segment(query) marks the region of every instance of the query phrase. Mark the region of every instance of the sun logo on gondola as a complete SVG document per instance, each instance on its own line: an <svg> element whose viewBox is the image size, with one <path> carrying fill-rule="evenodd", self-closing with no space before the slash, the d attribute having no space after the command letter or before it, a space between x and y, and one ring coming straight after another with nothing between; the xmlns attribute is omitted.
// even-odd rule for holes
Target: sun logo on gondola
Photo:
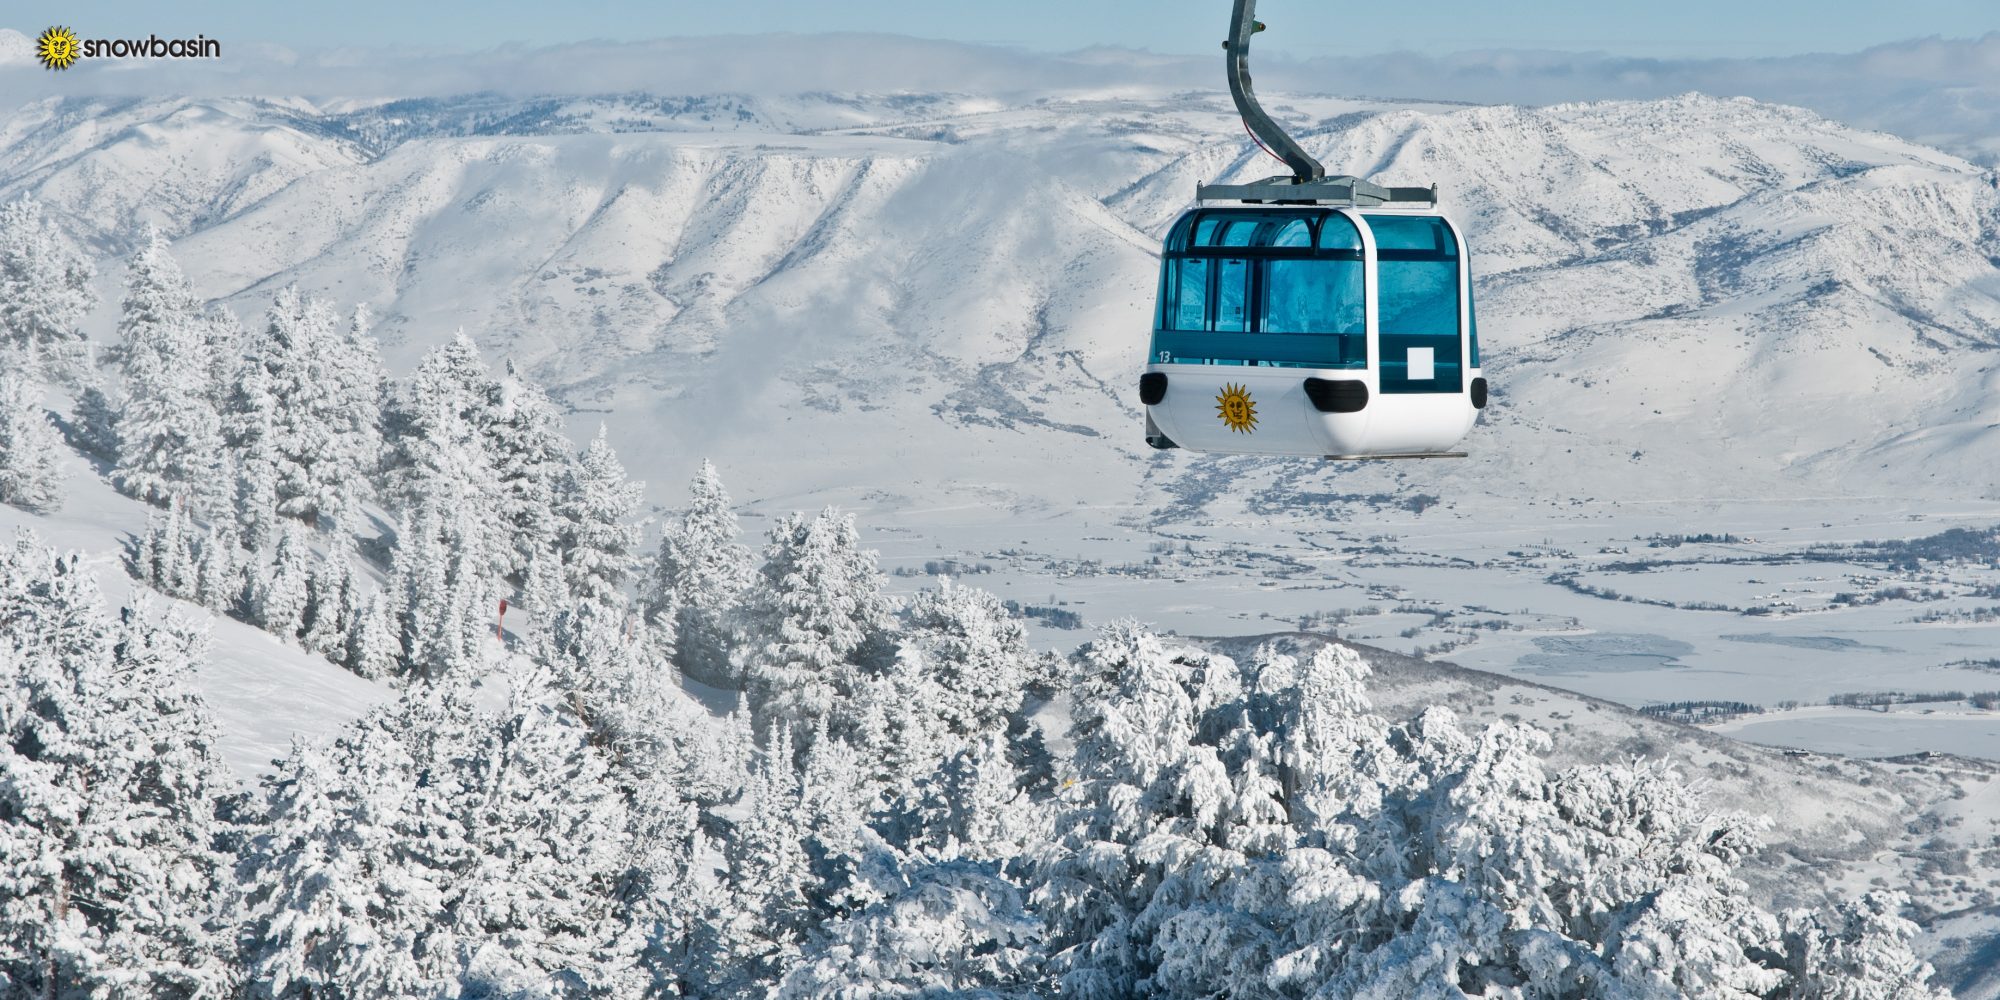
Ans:
<svg viewBox="0 0 2000 1000"><path fill-rule="evenodd" d="M1256 405L1246 386L1231 383L1225 385L1224 390L1217 396L1218 414L1223 423L1233 431L1241 433L1252 433L1257 423Z"/></svg>
<svg viewBox="0 0 2000 1000"><path fill-rule="evenodd" d="M37 38L36 57L46 69L63 70L69 68L79 56L81 47L76 35L69 27L55 26L47 29Z"/></svg>

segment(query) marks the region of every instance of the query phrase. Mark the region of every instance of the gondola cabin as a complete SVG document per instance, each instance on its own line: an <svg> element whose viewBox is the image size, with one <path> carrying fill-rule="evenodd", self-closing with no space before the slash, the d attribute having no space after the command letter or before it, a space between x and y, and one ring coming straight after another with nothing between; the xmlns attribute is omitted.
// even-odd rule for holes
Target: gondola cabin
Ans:
<svg viewBox="0 0 2000 1000"><path fill-rule="evenodd" d="M1149 444L1204 452L1354 458L1448 456L1476 421L1486 401L1465 242L1455 224L1435 210L1389 202L1376 207L1334 207L1310 204L1237 204L1194 208L1177 220L1165 240L1150 351L1141 384Z"/></svg>

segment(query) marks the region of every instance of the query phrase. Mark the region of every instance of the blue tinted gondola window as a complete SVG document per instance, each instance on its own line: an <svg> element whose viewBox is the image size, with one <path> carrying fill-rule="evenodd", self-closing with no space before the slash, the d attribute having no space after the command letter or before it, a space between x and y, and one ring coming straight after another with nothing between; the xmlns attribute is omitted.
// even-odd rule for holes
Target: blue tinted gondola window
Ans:
<svg viewBox="0 0 2000 1000"><path fill-rule="evenodd" d="M1474 368L1480 367L1480 354L1477 330L1477 319L1476 298L1472 276L1468 273L1466 279L1468 327L1470 366Z"/></svg>
<svg viewBox="0 0 2000 1000"><path fill-rule="evenodd" d="M1323 250L1341 250L1357 252L1362 251L1362 242L1358 231L1354 225L1343 216L1333 215L1324 219L1320 228L1318 247Z"/></svg>
<svg viewBox="0 0 2000 1000"><path fill-rule="evenodd" d="M1192 212L1175 225L1164 246L1162 304L1151 356L1155 362L1365 369L1367 362L1364 272L1359 232L1351 221L1319 211L1286 212L1221 210Z"/></svg>
<svg viewBox="0 0 2000 1000"><path fill-rule="evenodd" d="M1358 260L1275 260L1264 261L1263 297L1260 328L1264 333L1365 334L1362 261Z"/></svg>
<svg viewBox="0 0 2000 1000"><path fill-rule="evenodd" d="M1248 260L1223 258L1217 261L1216 304L1214 330L1218 332L1245 332L1248 328L1248 281L1250 270Z"/></svg>
<svg viewBox="0 0 2000 1000"><path fill-rule="evenodd" d="M1192 258L1173 262L1178 274L1176 303L1172 328L1183 330L1206 330L1207 287L1210 259Z"/></svg>
<svg viewBox="0 0 2000 1000"><path fill-rule="evenodd" d="M1458 335L1459 326L1458 252L1456 242L1442 220L1426 217L1367 216L1368 222L1376 240L1378 253L1378 290L1379 330L1384 334Z"/></svg>

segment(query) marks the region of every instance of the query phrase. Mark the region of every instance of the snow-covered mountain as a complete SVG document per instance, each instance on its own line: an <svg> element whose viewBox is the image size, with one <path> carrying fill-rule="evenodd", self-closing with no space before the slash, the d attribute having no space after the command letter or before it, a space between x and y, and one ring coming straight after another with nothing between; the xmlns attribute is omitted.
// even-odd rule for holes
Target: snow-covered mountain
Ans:
<svg viewBox="0 0 2000 1000"><path fill-rule="evenodd" d="M1985 357L1997 344L1994 176L1940 153L1782 108L1704 98L1520 110L1297 98L1283 106L1325 158L1394 182L1440 181L1478 241L1496 402L1472 462L1413 470L1154 455L1137 445L1131 388L1151 298L1154 243L1197 180L1265 174L1218 97L996 103L946 95L881 100L815 95L786 100L626 97L334 104L186 101L40 104L5 124L0 193L34 193L82 246L120 256L146 222L166 228L201 294L253 315L287 284L368 308L398 373L461 326L561 394L575 431L602 420L660 500L704 453L766 509L831 499L863 504L886 537L943 510L977 508L1029 546L1064 544L1028 522L1099 506L1188 521L1231 509L1309 517L1287 500L1363 491L1448 491L1467 509L1523 497L1983 491ZM494 580L523 531L498 481L510 450L562 446L519 380L490 385L462 343L432 359L391 422L412 476L397 538L343 539L316 563L293 525L236 571L214 511L269 513L305 497L344 534L343 465L301 428L331 426L377 371L301 345L365 346L291 297L225 403L250 469L235 497L174 466L199 495L164 516L60 469L65 512L0 509L0 522L50 532L117 578L121 559L161 591L229 610L207 669L180 663L221 712L217 749L244 775L262 769L292 733L323 733L389 694L289 647L293 641L420 692L382 720L392 742L474 745L470 701L432 718L414 678L516 666L511 730L534 734L517 770L538 782L521 803L575 796L562 813L606 824L569 831L527 811L476 828L432 878L469 914L499 885L535 920L604 934L627 915L564 910L577 867L625 885L609 853L555 869L484 864L493 831L543 830L563 849L629 833L590 740L678 733L619 765L661 782L674 811L629 827L688 847L649 871L704 887L723 871L732 927L771 915L862 939L882 933L759 902L810 884L805 865L768 865L760 837L798 848L808 833L756 826L765 819L854 827L865 759L908 750L910 776L944 774L906 734L950 692L916 646L876 664L902 625L948 616L970 637L1005 619L991 734L1031 733L1022 750L1084 765L1045 791L1065 846L1030 883L968 882L1000 899L1027 885L1050 917L1053 968L1119 976L1120 936L1082 906L1076 886L1209 886L1232 900L1133 901L1131 913L1187 910L1158 933L1160 968L1202 988L1259 967L1180 938L1239 908L1236 927L1301 927L1287 885L1321 834L1271 823L1277 788L1344 789L1346 759L1384 763L1387 835L1355 890L1433 914L1383 925L1380 956L1328 983L1417 981L1402 941L1478 957L1464 901L1523 898L1473 865L1470 895L1425 877L1449 868L1401 845L1488 857L1557 857L1589 885L1599 857L1658 862L1667 888L1631 893L1663 931L1593 910L1564 930L1593 962L1609 939L1699 941L1711 926L1766 927L1711 949L1734 981L1766 983L1777 906L1830 903L1837 922L1891 917L1871 935L1784 918L1790 934L1879 941L1885 982L1907 955L1904 901L1869 886L1922 887L1923 949L1968 996L1991 996L1993 768L1958 758L1855 761L1750 747L1533 683L1374 652L1384 713L1398 721L1444 704L1493 727L1473 736L1439 711L1400 727L1361 715L1360 662L1343 653L1305 668L1256 649L1262 637L1207 641L1250 669L1115 624L1065 674L1027 649L1018 616L1078 614L937 588L900 619L852 524L835 513L781 524L761 569L744 549L729 612L748 632L680 630L675 656L709 633L757 650L741 679L774 747L753 777L750 715L714 726L692 699L733 704L735 691L658 686L666 668L623 599L635 501L601 440L561 477L560 580L531 560L520 594ZM330 770L305 748L278 765L267 833L250 853L251 885L289 885L287 838L340 840L349 826L275 793ZM1276 591L1311 566L1276 548L1224 551L1244 614L1283 612ZM195 316L151 239L132 299L180 309L153 368L176 370L178 335L228 329ZM813 670L785 674L795 597L852 617L853 650L807 650ZM1780 825L1737 884L1735 836L1708 806L1770 814ZM1622 846L1654 805L1706 875ZM256 977L300 952L276 903L249 952ZM136 447L180 425L128 404L117 475L141 468ZM419 981L499 982L492 951L470 944ZM24 581L77 568L21 542L3 569ZM1558 972L1528 938L1523 960L1494 962L1493 983ZM695 982L718 957L780 954L754 935L675 971ZM1234 886L1160 866L1160 857L1225 859ZM1403 616L1451 617L1387 583L1367 591ZM534 636L486 618L498 595L525 597ZM852 971L782 956L766 972L835 982ZM707 802L678 768L700 757L728 773ZM122 376L135 398L185 402L156 387L131 351ZM1517 722L1543 727L1583 776L1543 773L1543 740ZM1714 962L1684 964L1668 993L1702 995ZM1652 762L1670 759L1710 788L1704 808ZM1147 610L1185 625L1185 594L1152 588ZM726 582L699 560L662 556L663 573ZM562 946L521 958L522 968L576 969ZM415 844L429 804L376 846ZM709 480L710 525L735 525L728 498ZM1147 580L1179 573L1162 530ZM817 744L793 786L792 730ZM697 819L724 843L720 866L694 835ZM190 507L210 512L197 544L182 534ZM1528 863L1527 889L1572 899ZM1011 798L1010 751L986 760ZM472 783L446 814L495 798ZM698 551L692 514L668 543ZM226 956L240 935L227 928L204 947ZM77 406L73 438L91 437L91 407ZM135 616L124 649L151 648ZM1213 837L1208 802L1233 810ZM412 928L481 927L420 916ZM419 771L356 757L356 770ZM451 518L500 532L443 532ZM637 965L605 958L602 982ZM1308 655L1323 637L1283 636Z"/></svg>
<svg viewBox="0 0 2000 1000"><path fill-rule="evenodd" d="M175 234L198 290L254 314L286 282L372 308L393 368L462 327L557 390L583 429L603 418L638 473L678 482L703 452L732 453L732 477L753 497L856 500L855 482L882 483L875 506L1002 498L1016 508L1156 502L1163 490L1200 504L1383 490L1607 498L1915 492L1982 496L1995 443L1990 352L2000 344L2000 198L1993 174L1931 149L1782 107L1701 97L1519 109L1294 98L1274 102L1325 161L1393 183L1435 182L1472 235L1495 403L1470 441L1472 460L1414 470L1152 455L1139 441L1131 388L1150 307L1154 242L1200 181L1271 173L1218 94L1148 99L1055 98L1009 105L957 96L429 101L319 108L300 102L48 102L17 113L5 124L0 193L30 191L53 206L88 245L116 253L144 220Z"/></svg>

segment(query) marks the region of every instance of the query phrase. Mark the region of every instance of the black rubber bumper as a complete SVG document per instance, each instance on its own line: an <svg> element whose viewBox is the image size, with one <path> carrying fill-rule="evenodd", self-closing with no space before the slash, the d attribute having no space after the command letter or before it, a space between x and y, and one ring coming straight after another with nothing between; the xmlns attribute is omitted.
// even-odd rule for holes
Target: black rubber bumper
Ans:
<svg viewBox="0 0 2000 1000"><path fill-rule="evenodd" d="M1142 373L1139 385L1140 402L1148 406L1157 405L1163 400L1168 384L1167 374L1159 372Z"/></svg>
<svg viewBox="0 0 2000 1000"><path fill-rule="evenodd" d="M1365 383L1355 380L1332 380L1308 377L1304 382L1304 389L1309 399L1318 411L1326 413L1351 413L1358 412L1365 408L1369 399L1369 394Z"/></svg>
<svg viewBox="0 0 2000 1000"><path fill-rule="evenodd" d="M1484 377L1473 378L1470 387L1470 397L1475 408L1482 409L1486 406L1488 399L1488 383Z"/></svg>

